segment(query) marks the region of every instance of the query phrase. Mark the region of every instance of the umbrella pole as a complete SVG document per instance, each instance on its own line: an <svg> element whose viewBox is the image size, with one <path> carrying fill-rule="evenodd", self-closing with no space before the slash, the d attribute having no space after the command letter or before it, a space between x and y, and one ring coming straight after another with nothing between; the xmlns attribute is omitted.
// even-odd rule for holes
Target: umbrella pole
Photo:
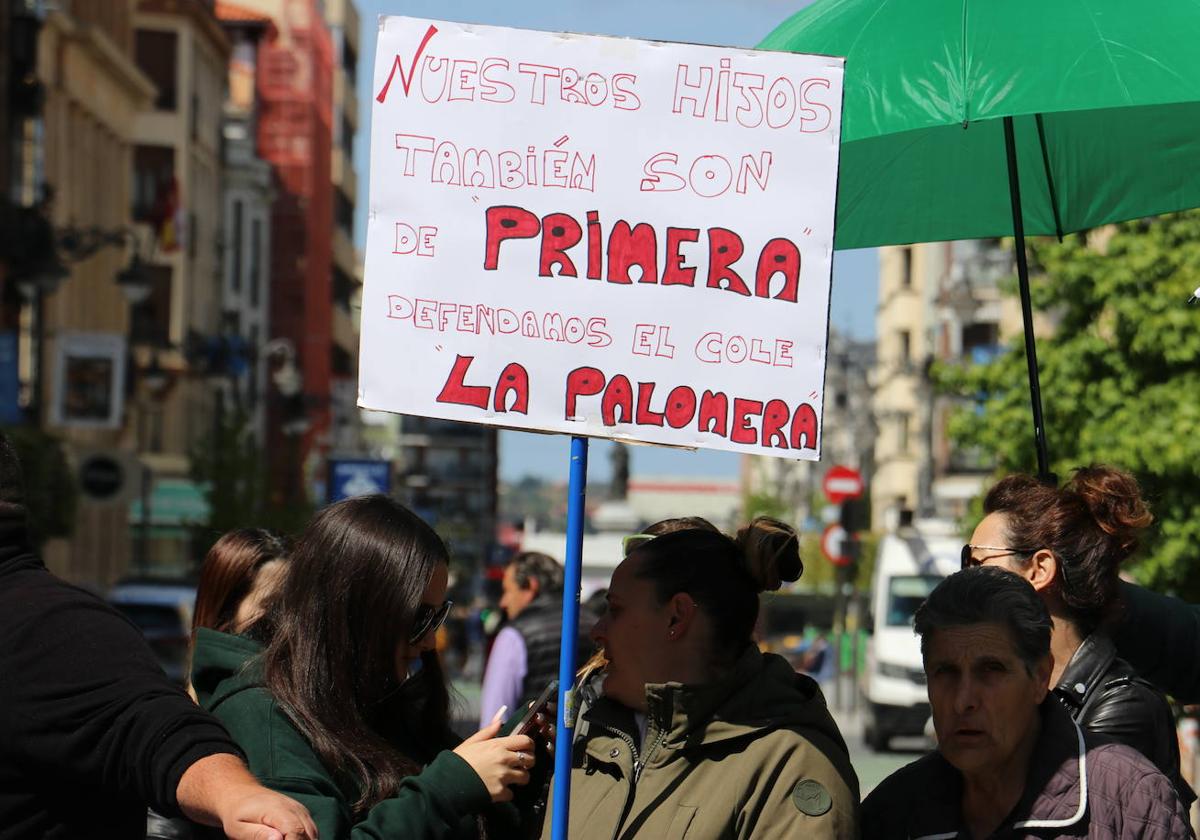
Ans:
<svg viewBox="0 0 1200 840"><path fill-rule="evenodd" d="M1013 220L1013 228L1024 333L1024 340L1032 407L1039 478L1045 481L1055 481L1049 470L1047 447L1042 406L1027 264L1013 119L1006 116L1003 121Z"/></svg>

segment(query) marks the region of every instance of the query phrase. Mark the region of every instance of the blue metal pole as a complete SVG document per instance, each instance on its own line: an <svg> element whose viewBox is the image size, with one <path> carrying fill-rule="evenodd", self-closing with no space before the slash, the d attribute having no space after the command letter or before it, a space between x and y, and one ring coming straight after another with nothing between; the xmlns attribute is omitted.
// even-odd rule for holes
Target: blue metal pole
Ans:
<svg viewBox="0 0 1200 840"><path fill-rule="evenodd" d="M571 441L564 587L559 674L559 690L555 750L554 789L551 834L552 840L566 840L568 832L572 735L570 706L576 667L584 514L586 487L588 440L574 435Z"/></svg>

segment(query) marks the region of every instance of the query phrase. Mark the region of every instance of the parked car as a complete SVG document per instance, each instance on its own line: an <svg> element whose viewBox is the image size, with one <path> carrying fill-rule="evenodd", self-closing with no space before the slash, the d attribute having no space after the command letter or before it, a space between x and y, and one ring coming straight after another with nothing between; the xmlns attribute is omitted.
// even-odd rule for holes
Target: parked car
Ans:
<svg viewBox="0 0 1200 840"><path fill-rule="evenodd" d="M925 736L930 710L919 640L914 633L912 623L916 611L939 581L959 569L962 540L955 523L937 520L917 520L913 526L885 536L880 541L876 558L867 626L871 635L861 682L865 701L864 740L873 751L888 750L892 736Z"/></svg>
<svg viewBox="0 0 1200 840"><path fill-rule="evenodd" d="M196 592L196 586L177 581L145 580L132 579L119 582L109 593L108 601L129 618L140 629L154 651L164 671L170 679L182 684L187 681L188 651Z"/></svg>

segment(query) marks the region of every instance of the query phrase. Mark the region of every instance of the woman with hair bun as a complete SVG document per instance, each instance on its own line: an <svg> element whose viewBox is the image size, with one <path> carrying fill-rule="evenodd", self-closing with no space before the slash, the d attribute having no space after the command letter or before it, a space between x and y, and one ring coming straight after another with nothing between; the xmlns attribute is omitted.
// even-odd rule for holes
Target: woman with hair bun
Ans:
<svg viewBox="0 0 1200 840"><path fill-rule="evenodd" d="M1178 745L1173 716L1164 696L1118 656L1109 631L1120 612L1119 567L1137 547L1139 534L1153 521L1134 476L1110 466L1096 465L1076 470L1071 480L1061 488L1045 485L1033 476L1020 474L1006 477L992 488L984 500L985 516L962 551L962 566L999 565L1027 579L1044 601L1053 619L1051 646L1054 664L1051 680L1055 692L1080 726L1137 748L1173 781L1186 807L1197 797L1180 775Z"/></svg>
<svg viewBox="0 0 1200 840"><path fill-rule="evenodd" d="M702 519L667 520L625 540L625 557L614 572L607 596L607 611L591 632L605 654L602 694L588 698L578 719L572 756L570 834L572 840L615 837L676 838L790 837L839 838L856 836L858 785L844 742L816 684L778 656L760 653L752 637L758 614L760 593L798 579L803 569L796 532L781 521L758 517L731 539ZM542 836L549 836L550 818L546 820Z"/></svg>

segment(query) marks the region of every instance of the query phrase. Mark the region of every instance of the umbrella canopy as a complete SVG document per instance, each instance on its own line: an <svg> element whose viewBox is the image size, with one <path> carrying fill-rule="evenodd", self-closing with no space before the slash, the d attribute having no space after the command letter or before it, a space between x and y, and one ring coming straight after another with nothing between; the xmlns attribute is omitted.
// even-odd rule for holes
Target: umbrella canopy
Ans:
<svg viewBox="0 0 1200 840"><path fill-rule="evenodd" d="M1025 233L1053 235L1200 205L1200 4L1189 0L933 0L819 0L778 26L759 47L847 57L835 246L842 249L891 244L988 237L1015 233L1002 117L1012 117Z"/></svg>

